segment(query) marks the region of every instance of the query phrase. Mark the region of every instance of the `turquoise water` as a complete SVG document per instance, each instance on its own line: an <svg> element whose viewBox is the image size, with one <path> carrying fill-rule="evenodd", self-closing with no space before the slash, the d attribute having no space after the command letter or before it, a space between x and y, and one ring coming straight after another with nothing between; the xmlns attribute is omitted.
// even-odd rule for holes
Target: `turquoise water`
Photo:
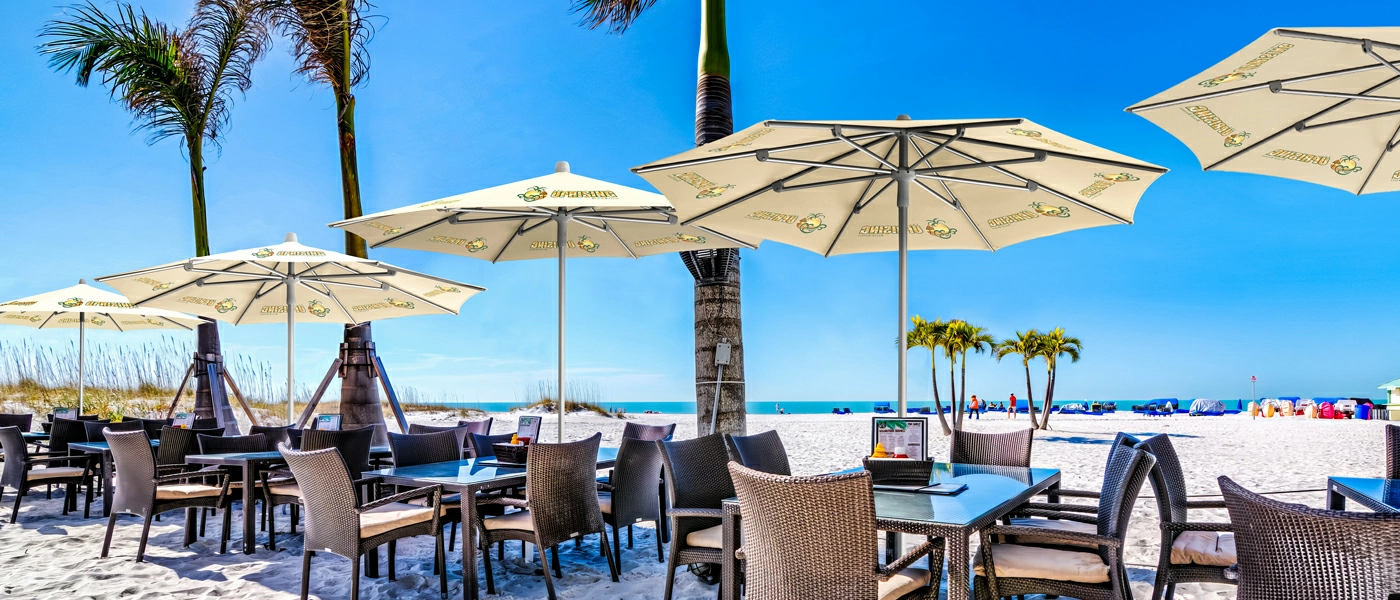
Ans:
<svg viewBox="0 0 1400 600"><path fill-rule="evenodd" d="M748 402L748 414L776 414L779 403L788 414L828 414L838 408L848 408L855 413L874 413L875 401L795 401L778 403L767 402ZM670 414L695 414L695 402L620 402L603 404L607 409L623 409L628 413L643 413L648 410ZM444 405L453 408L474 408L490 412L504 412L522 406L514 402L481 402L477 403L449 403ZM1150 400L1109 400L1098 403L1114 402L1119 410L1130 410L1133 405L1146 405ZM929 401L909 402L910 411L916 411L925 406L932 408L933 404ZM1089 404L1087 400L1056 400L1053 405L1060 406L1071 404ZM1236 409L1236 400L1221 400L1228 409ZM1188 408L1191 400L1181 399L1180 408ZM1019 401L1018 407L1024 408L1024 401ZM1042 404L1037 400L1036 407ZM890 406L895 406L892 400ZM946 402L943 406L948 409Z"/></svg>

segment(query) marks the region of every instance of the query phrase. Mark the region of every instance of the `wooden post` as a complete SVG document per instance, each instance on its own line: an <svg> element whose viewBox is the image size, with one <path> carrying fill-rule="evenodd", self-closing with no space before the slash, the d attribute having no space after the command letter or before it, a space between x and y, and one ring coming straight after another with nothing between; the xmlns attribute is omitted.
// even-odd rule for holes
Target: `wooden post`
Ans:
<svg viewBox="0 0 1400 600"><path fill-rule="evenodd" d="M376 355L372 356L373 365L393 411L397 422L400 427L401 433L407 433L408 429L407 420L382 364L382 360Z"/></svg>
<svg viewBox="0 0 1400 600"><path fill-rule="evenodd" d="M167 413L166 419L171 419L176 411L181 397L195 371L195 366L192 362L187 371L180 385L177 390Z"/></svg>
<svg viewBox="0 0 1400 600"><path fill-rule="evenodd" d="M311 398L307 406L296 422L296 428L300 429L303 428L314 412L324 394L337 373L343 362L341 358L336 358L320 384Z"/></svg>
<svg viewBox="0 0 1400 600"><path fill-rule="evenodd" d="M227 371L228 370L221 370L224 380L235 397L239 402L249 419L251 424L255 426L260 425L250 406L242 396L241 392Z"/></svg>

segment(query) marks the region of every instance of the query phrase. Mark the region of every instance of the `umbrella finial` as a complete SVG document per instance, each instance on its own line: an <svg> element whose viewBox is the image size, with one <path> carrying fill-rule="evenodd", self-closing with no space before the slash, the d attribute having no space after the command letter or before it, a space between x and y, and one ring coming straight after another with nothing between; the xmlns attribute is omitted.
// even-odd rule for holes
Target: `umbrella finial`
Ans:
<svg viewBox="0 0 1400 600"><path fill-rule="evenodd" d="M284 243L293 243L298 242L297 234L289 232L285 235Z"/></svg>
<svg viewBox="0 0 1400 600"><path fill-rule="evenodd" d="M557 161L555 168L555 173L570 173L570 168L569 163L566 161Z"/></svg>
<svg viewBox="0 0 1400 600"><path fill-rule="evenodd" d="M79 283L79 285L86 285L86 279L84 278L80 278Z"/></svg>
<svg viewBox="0 0 1400 600"><path fill-rule="evenodd" d="M896 117L896 120L902 121L906 121L911 120L911 117L907 114L901 114Z"/></svg>

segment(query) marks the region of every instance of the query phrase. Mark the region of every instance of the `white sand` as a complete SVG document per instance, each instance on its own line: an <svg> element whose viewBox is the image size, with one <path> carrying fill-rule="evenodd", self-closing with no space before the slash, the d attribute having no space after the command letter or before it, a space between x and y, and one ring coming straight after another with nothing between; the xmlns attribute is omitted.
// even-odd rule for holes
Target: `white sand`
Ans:
<svg viewBox="0 0 1400 600"><path fill-rule="evenodd" d="M188 549L179 548L181 514L175 511L153 526L145 564L133 563L141 523L135 517L120 517L110 559L98 560L106 519L59 516L60 496L46 501L41 490L26 498L17 525L7 523L13 490L5 492L0 530L0 596L19 598L296 598L300 582L301 538L279 535L280 553L261 549L254 555L218 554L218 519L210 519L207 536ZM1129 414L1113 417L1055 416L1052 431L1036 437L1033 464L1063 469L1065 487L1097 490L1108 445L1116 431L1171 434L1188 474L1192 494L1217 493L1215 477L1226 474L1254 490L1322 489L1328 475L1380 476L1383 421L1324 421L1296 418L1255 421L1246 416L1150 418ZM787 444L795 473L827 472L855 466L868 447L869 415L766 415L749 417L750 432L777 429ZM560 549L565 578L555 582L562 598L661 598L665 565L656 562L653 529L638 527L634 549L624 551L621 583L611 583L594 535L577 551L568 543ZM425 540L399 544L398 581L362 579L363 599L433 597L438 581L431 574L431 544ZM1136 597L1149 598L1158 549L1156 508L1150 501L1138 502L1126 552ZM511 545L505 565L494 565L499 599L544 598L543 579L520 559L519 545ZM349 561L323 553L313 563L312 597L348 598ZM617 444L623 422L593 415L571 417L566 425L573 439L602 430L605 444ZM716 591L682 570L678 573L676 599L712 598ZM678 422L677 438L693 437L695 415L633 415L631 419L651 423ZM1178 598L1233 598L1233 587L1214 585L1180 585ZM992 417L969 423L973 431L1002 431L1026 425L1024 415L1018 422ZM452 552L451 598L461 598L460 553ZM1287 497L1312 506L1324 506L1323 493ZM946 441L936 436L931 441L936 457L947 458ZM509 415L498 415L498 433L508 429ZM447 415L414 415L414 421L429 422ZM1224 513L1199 515L1200 519L1224 520ZM240 535L235 514L234 545ZM548 419L543 431L553 431Z"/></svg>

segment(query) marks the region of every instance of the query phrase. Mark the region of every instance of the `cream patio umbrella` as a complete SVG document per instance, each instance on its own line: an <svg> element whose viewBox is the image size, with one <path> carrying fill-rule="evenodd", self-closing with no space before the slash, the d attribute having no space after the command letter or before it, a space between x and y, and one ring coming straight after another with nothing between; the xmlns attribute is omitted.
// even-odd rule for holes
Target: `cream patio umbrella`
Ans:
<svg viewBox="0 0 1400 600"><path fill-rule="evenodd" d="M878 251L898 251L898 407L901 417L907 409L907 251L912 250L994 250L1022 241L1083 228L1130 223L1139 197L1166 169L1093 146L1023 119L957 120L911 120L903 114L898 119L879 121L766 121L709 144L633 169L659 189L675 206L682 225L704 225L730 232L789 244L827 256Z"/></svg>
<svg viewBox="0 0 1400 600"><path fill-rule="evenodd" d="M333 223L366 239L371 248L394 247L446 253L488 260L493 262L545 258L558 259L558 344L557 373L559 396L559 440L564 441L565 343L565 267L567 258L600 257L638 257L705 248L754 248L758 246L705 227L677 225L677 217L667 200L660 195L570 173L568 162L559 161L552 174Z"/></svg>
<svg viewBox="0 0 1400 600"><path fill-rule="evenodd" d="M403 269L384 263L301 245L290 232L282 244L216 254L103 277L97 279L127 294L136 305L187 310L195 314L239 325L250 323L287 323L287 393L289 421L293 419L295 322L358 324L367 321L409 316L458 313L463 302L484 288Z"/></svg>
<svg viewBox="0 0 1400 600"><path fill-rule="evenodd" d="M78 362L79 372L79 415L83 412L85 395L85 334L87 328L119 332L156 329L191 331L201 323L200 319L180 312L144 307L136 307L120 294L87 285L84 279L77 285L46 293L0 303L0 323L30 327L38 329L75 328L79 330Z"/></svg>
<svg viewBox="0 0 1400 600"><path fill-rule="evenodd" d="M1265 174L1330 186L1358 194L1400 190L1400 158L1393 153L1400 140L1400 27L1275 29L1204 72L1127 109L1155 123L1188 145L1204 169Z"/></svg>

